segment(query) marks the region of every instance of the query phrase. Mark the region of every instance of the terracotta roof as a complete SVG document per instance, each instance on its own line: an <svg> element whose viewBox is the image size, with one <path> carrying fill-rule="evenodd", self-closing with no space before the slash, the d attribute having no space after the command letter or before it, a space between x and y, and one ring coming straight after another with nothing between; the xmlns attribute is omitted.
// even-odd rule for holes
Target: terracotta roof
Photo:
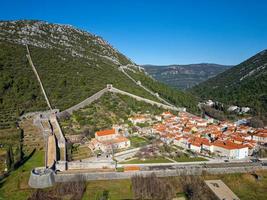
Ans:
<svg viewBox="0 0 267 200"><path fill-rule="evenodd" d="M115 134L115 129L111 129L107 130L97 131L96 134L98 136L103 136Z"/></svg>
<svg viewBox="0 0 267 200"><path fill-rule="evenodd" d="M140 167L138 166L125 166L124 169L124 171L139 171L140 169Z"/></svg>
<svg viewBox="0 0 267 200"><path fill-rule="evenodd" d="M259 132L254 135L255 136L265 138L267 138L267 132Z"/></svg>
<svg viewBox="0 0 267 200"><path fill-rule="evenodd" d="M213 145L216 146L224 148L230 150L237 149L241 149L246 147L246 146L239 144L234 143L228 140L226 141L216 140L218 141L213 142Z"/></svg>
<svg viewBox="0 0 267 200"><path fill-rule="evenodd" d="M209 146L210 144L209 140L205 138L195 137L191 139L187 142L189 142L193 145L195 146L199 146L200 148L201 144L203 144Z"/></svg>
<svg viewBox="0 0 267 200"><path fill-rule="evenodd" d="M162 115L172 115L172 113L168 111L164 112L163 111Z"/></svg>
<svg viewBox="0 0 267 200"><path fill-rule="evenodd" d="M254 132L256 136L261 137L267 137L267 129L258 129Z"/></svg>

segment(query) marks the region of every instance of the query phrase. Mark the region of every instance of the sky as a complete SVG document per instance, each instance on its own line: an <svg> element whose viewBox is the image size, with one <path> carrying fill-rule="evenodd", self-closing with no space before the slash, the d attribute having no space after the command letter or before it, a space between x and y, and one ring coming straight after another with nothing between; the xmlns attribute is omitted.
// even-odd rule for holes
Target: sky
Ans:
<svg viewBox="0 0 267 200"><path fill-rule="evenodd" d="M117 49L138 64L153 64L157 65L174 64L209 63L227 64L234 65L239 63L259 52L267 48L267 0L61 0L1 0L0 13L0 20L38 19L54 23L69 24L100 36L106 40Z"/></svg>

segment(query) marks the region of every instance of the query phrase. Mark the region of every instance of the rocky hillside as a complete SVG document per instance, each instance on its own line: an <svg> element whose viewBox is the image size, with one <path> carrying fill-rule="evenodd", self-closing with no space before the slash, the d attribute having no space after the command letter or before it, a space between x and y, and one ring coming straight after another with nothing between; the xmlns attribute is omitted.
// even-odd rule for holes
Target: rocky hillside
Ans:
<svg viewBox="0 0 267 200"><path fill-rule="evenodd" d="M220 65L216 64L200 63L200 64L178 65L167 65L163 66L149 65L145 65L143 66L148 74L149 74L154 78L157 80L161 81L173 87L184 90L192 87L208 79L213 77L231 67L231 66Z"/></svg>
<svg viewBox="0 0 267 200"><path fill-rule="evenodd" d="M115 49L102 38L68 25L53 24L41 21L22 20L20 21L0 21L0 128L6 128L11 126L18 116L26 112L47 109L45 102L36 79L27 60L25 44L29 45L31 56L51 102L53 108L58 108L62 110L76 104L102 89L109 83L122 90L153 100L158 101L158 99L137 85L118 69L122 65L128 65L128 69L134 73L138 72L143 77L147 77L143 71L130 60ZM171 94L178 99L182 96L183 100L179 101L173 101L174 105L189 107L195 110L196 101L192 96L185 93L177 92ZM153 81L153 85L161 85L161 83Z"/></svg>
<svg viewBox="0 0 267 200"><path fill-rule="evenodd" d="M265 50L234 67L202 83L195 87L191 90L194 94L198 95L204 99L211 99L215 100L220 101L229 105L247 106L253 108L257 113L266 115L267 109L267 50Z"/></svg>

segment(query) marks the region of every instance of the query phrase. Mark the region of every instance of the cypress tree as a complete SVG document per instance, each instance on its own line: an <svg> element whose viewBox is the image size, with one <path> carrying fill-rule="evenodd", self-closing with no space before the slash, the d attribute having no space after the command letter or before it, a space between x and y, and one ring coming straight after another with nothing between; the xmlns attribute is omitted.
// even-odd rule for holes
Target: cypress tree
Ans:
<svg viewBox="0 0 267 200"><path fill-rule="evenodd" d="M10 144L9 146L6 153L6 165L8 170L12 169L13 168L14 160L13 154L12 147Z"/></svg>

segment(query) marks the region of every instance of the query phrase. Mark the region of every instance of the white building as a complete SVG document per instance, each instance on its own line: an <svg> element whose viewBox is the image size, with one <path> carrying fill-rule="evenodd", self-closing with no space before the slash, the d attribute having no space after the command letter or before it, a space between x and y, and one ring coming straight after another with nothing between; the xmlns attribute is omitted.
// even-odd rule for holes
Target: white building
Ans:
<svg viewBox="0 0 267 200"><path fill-rule="evenodd" d="M262 144L267 143L267 130L263 130L265 129L261 130L258 130L256 134L254 135L253 136L253 140L257 141L259 143L264 143Z"/></svg>
<svg viewBox="0 0 267 200"><path fill-rule="evenodd" d="M110 140L116 138L118 135L117 129L108 129L110 130L97 131L95 134L95 138L100 141Z"/></svg>
<svg viewBox="0 0 267 200"><path fill-rule="evenodd" d="M129 120L130 121L135 125L139 123L144 123L150 120L151 119L147 117L142 115L140 115L138 116L130 117Z"/></svg>
<svg viewBox="0 0 267 200"><path fill-rule="evenodd" d="M185 149L188 149L188 143L189 145L188 141L188 137L183 136L181 137L177 137L173 140L173 144L177 146L181 147Z"/></svg>
<svg viewBox="0 0 267 200"><path fill-rule="evenodd" d="M213 144L213 152L221 156L224 156L231 159L242 159L247 157L248 155L248 147L243 145L234 143L229 141L215 141Z"/></svg>
<svg viewBox="0 0 267 200"><path fill-rule="evenodd" d="M94 151L96 150L100 150L104 152L110 151L116 149L121 149L130 147L131 144L129 139L119 134L118 133L116 129L112 129L108 130L105 130L96 132L95 134L95 138L91 140L90 145L89 143L89 148Z"/></svg>

